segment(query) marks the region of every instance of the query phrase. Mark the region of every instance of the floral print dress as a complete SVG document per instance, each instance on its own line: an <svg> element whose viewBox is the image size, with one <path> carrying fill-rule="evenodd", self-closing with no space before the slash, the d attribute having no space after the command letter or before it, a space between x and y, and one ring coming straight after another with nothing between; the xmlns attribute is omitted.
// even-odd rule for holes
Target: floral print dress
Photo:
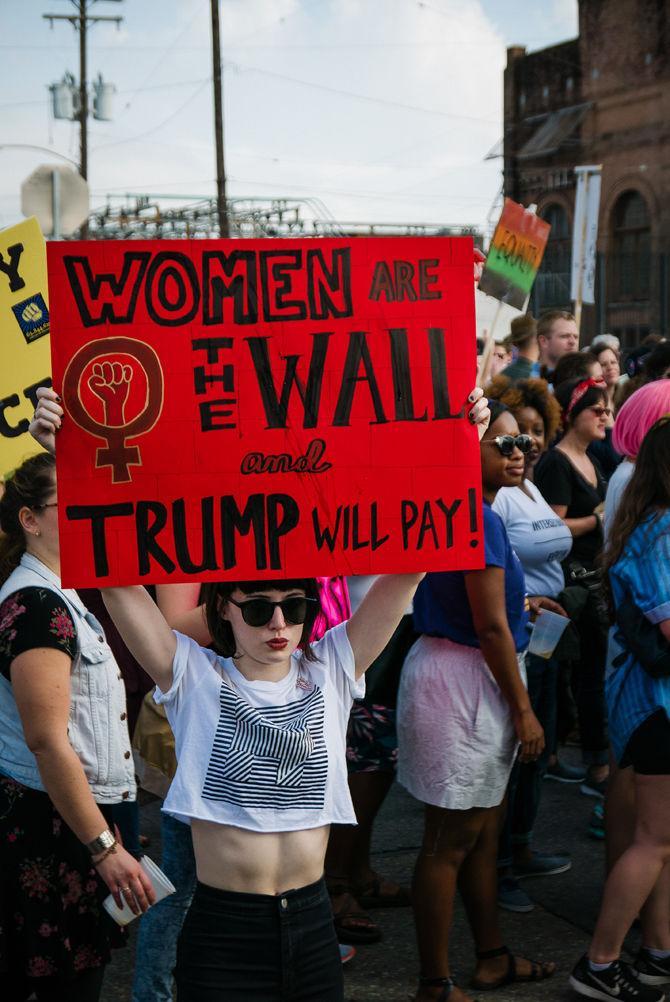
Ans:
<svg viewBox="0 0 670 1002"><path fill-rule="evenodd" d="M22 785L0 772L0 979L29 988L34 979L48 978L64 986L64 999L67 995L66 985L84 971L108 963L111 946L123 945L125 937L101 906L108 892L91 863L90 855L53 806L48 794ZM61 597L48 589L29 587L11 595L0 605L0 674L11 684L11 663L23 652L38 648L53 648L75 658L77 647L75 624Z"/></svg>

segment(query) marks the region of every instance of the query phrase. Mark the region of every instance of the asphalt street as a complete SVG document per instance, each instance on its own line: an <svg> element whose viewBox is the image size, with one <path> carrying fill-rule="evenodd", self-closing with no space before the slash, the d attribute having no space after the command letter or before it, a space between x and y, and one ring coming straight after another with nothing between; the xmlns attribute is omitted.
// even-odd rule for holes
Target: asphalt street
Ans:
<svg viewBox="0 0 670 1002"><path fill-rule="evenodd" d="M596 917L604 868L604 846L587 835L588 822L594 801L580 794L579 788L545 781L540 815L536 830L535 848L546 851L568 851L572 858L572 870L557 876L525 880L525 886L535 902L534 911L524 914L501 913L506 941L511 948L535 959L555 959L559 969L553 978L540 984L505 988L479 998L506 1000L560 1002L577 999L566 985L569 970L585 948ZM375 945L359 947L357 957L345 967L346 1002L405 1002L414 996L418 964L410 909L384 909L373 913L383 930L383 940ZM408 884L420 841L422 816L421 806L395 784L376 824L373 864L379 872ZM128 948L117 952L107 972L103 994L104 1002L130 1002L134 948L134 933ZM454 973L461 984L466 986L473 968L473 949L461 905L456 911L452 955ZM150 856L160 863L159 804L154 800L142 805L142 831L151 837ZM634 949L637 938L633 932L629 946Z"/></svg>

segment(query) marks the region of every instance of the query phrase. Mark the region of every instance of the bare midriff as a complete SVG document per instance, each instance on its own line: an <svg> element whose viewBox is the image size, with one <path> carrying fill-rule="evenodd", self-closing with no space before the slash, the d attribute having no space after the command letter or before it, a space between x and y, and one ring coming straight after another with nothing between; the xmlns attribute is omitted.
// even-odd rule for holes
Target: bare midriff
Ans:
<svg viewBox="0 0 670 1002"><path fill-rule="evenodd" d="M258 832L208 821L193 819L191 824L198 880L202 883L219 889L245 893L276 895L314 883L323 875L325 854L330 826L286 832Z"/></svg>

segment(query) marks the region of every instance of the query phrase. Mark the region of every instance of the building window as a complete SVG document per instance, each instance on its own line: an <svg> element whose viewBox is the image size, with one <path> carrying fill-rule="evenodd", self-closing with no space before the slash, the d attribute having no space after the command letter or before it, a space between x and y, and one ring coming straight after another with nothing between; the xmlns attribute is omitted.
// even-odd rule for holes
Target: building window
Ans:
<svg viewBox="0 0 670 1002"><path fill-rule="evenodd" d="M570 287L571 235L567 213L564 208L556 203L551 203L542 210L541 216L551 227L540 270L536 279L533 304L537 310L555 307L569 307Z"/></svg>
<svg viewBox="0 0 670 1002"><path fill-rule="evenodd" d="M615 204L612 217L611 292L611 298L616 302L646 301L649 297L650 289L651 238L649 213L646 202L641 194L635 191L628 191L621 195Z"/></svg>

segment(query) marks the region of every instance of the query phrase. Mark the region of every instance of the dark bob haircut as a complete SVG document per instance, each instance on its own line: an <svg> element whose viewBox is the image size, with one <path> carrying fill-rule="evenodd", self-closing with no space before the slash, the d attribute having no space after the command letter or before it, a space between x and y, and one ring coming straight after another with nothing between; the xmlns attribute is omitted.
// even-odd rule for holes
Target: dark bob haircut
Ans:
<svg viewBox="0 0 670 1002"><path fill-rule="evenodd" d="M233 592L238 590L245 594L275 590L282 592L300 589L305 592L306 597L318 600L313 611L309 610L301 633L300 644L303 657L308 661L318 660L310 645L310 638L315 621L321 610L317 578L306 579L291 579L211 583L203 586L202 597L204 602L207 625L211 635L214 649L223 656L231 658L236 655L236 644L231 624L221 616L221 605L228 601Z"/></svg>

